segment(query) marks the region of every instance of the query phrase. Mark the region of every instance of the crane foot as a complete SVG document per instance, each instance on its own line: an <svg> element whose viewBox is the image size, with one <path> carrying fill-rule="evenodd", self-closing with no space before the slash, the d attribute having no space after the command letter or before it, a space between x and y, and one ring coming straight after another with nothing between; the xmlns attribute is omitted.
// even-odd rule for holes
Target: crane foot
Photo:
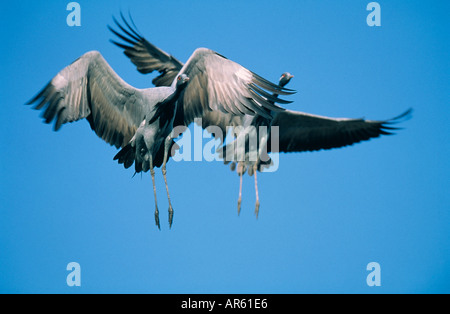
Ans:
<svg viewBox="0 0 450 314"><path fill-rule="evenodd" d="M174 213L173 209L171 205L169 205L169 210L168 208L169 217L168 215L169 219L168 219L169 221L169 228L171 228L173 221L173 217Z"/></svg>
<svg viewBox="0 0 450 314"><path fill-rule="evenodd" d="M256 218L258 218L260 203L257 199L255 207L255 212Z"/></svg>
<svg viewBox="0 0 450 314"><path fill-rule="evenodd" d="M159 213L158 209L156 206L154 215L155 217L155 223L159 230L160 230L160 226Z"/></svg>

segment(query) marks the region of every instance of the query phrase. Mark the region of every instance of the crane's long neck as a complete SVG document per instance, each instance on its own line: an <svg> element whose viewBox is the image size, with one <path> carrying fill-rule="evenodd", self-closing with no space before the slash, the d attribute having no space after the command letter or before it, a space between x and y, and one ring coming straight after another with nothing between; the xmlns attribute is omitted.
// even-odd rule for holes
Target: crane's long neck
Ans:
<svg viewBox="0 0 450 314"><path fill-rule="evenodd" d="M173 93L168 96L162 101L156 104L155 107L154 114L149 123L150 125L158 119L159 119L159 128L165 128L170 123L172 123L176 113L177 109L177 101L180 96L183 89L182 87L177 87Z"/></svg>

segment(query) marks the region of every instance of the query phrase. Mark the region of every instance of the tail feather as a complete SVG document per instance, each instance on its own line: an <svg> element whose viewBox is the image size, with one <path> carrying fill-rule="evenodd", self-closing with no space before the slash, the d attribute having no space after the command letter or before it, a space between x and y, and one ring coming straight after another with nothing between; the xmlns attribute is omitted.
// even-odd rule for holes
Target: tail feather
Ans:
<svg viewBox="0 0 450 314"><path fill-rule="evenodd" d="M113 160L118 160L119 165L120 164L124 164L124 166L127 170L132 165L135 159L135 147L130 144L128 144L120 150L114 157Z"/></svg>
<svg viewBox="0 0 450 314"><path fill-rule="evenodd" d="M149 170L149 162L141 162L136 160L136 146L132 146L130 143L125 146L114 156L113 160L117 160L119 164L123 164L126 169L130 168L134 162L135 166L135 173L146 172ZM155 167L161 167L163 162L164 156L164 145L161 145L159 150L157 153L153 163ZM173 140L172 140L169 152L169 159L172 155L171 153L180 148Z"/></svg>

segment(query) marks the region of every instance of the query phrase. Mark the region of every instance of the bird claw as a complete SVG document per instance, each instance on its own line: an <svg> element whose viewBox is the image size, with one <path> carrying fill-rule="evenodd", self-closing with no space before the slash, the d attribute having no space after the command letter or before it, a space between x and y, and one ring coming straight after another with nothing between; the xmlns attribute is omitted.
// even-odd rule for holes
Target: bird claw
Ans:
<svg viewBox="0 0 450 314"><path fill-rule="evenodd" d="M240 215L241 207L241 199L238 199L238 217Z"/></svg>
<svg viewBox="0 0 450 314"><path fill-rule="evenodd" d="M255 213L257 219L258 217L260 204L258 200L256 202L255 209Z"/></svg>
<svg viewBox="0 0 450 314"><path fill-rule="evenodd" d="M156 207L154 215L155 217L155 223L159 230L160 230L160 226L159 213L158 209Z"/></svg>
<svg viewBox="0 0 450 314"><path fill-rule="evenodd" d="M173 221L173 217L174 213L173 209L171 205L169 205L169 211L168 209L169 216L168 221L169 219L169 228L171 228Z"/></svg>

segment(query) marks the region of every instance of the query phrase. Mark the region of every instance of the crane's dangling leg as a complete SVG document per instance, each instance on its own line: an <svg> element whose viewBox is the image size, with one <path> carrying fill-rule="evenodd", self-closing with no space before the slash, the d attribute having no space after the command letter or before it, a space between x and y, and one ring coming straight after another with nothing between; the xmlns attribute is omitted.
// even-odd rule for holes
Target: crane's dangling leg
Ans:
<svg viewBox="0 0 450 314"><path fill-rule="evenodd" d="M263 136L260 136L259 147L258 152L257 159L253 166L253 170L255 178L255 192L256 196L255 211L256 218L258 218L260 204L259 200L259 196L257 180L257 173L260 166L261 161L261 157L267 148L266 144L267 145L268 136L267 134Z"/></svg>
<svg viewBox="0 0 450 314"><path fill-rule="evenodd" d="M167 171L166 170L166 164L168 159L168 155L170 148L172 140L172 138L170 135L165 139L164 148L164 157L162 167L162 171L165 183L167 194L169 206L168 212L169 214L169 219L168 217L169 223L169 228L171 228L173 220L173 212L174 212L172 207L170 198L166 175Z"/></svg>
<svg viewBox="0 0 450 314"><path fill-rule="evenodd" d="M155 212L154 214L155 218L155 222L156 226L160 229L159 215L159 212L157 204L156 188L155 181L155 173L153 165L153 160L151 154L150 155L149 161L150 163L150 171L152 179L153 188L155 204Z"/></svg>
<svg viewBox="0 0 450 314"><path fill-rule="evenodd" d="M260 205L259 198L258 188L257 179L258 163L255 163L253 167L254 167L254 169L255 185L256 200L255 207L255 213L257 219L258 217L259 209Z"/></svg>
<svg viewBox="0 0 450 314"><path fill-rule="evenodd" d="M242 197L242 187L244 170L244 166L243 162L239 162L237 167L237 171L240 177L239 197L238 200L238 215L240 214Z"/></svg>

